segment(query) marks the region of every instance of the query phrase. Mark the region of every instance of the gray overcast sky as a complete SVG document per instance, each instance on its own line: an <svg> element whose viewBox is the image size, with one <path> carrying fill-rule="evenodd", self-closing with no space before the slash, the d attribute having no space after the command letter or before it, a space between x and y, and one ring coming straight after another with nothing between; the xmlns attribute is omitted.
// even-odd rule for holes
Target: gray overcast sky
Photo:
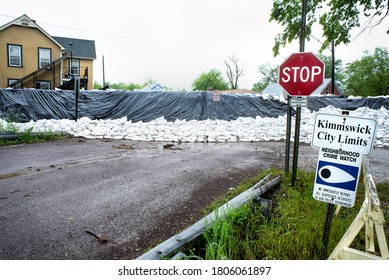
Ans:
<svg viewBox="0 0 389 280"><path fill-rule="evenodd" d="M251 89L252 85L259 80L258 67L262 64L269 63L273 66L279 65L292 53L300 50L297 41L283 49L275 59L271 53L275 35L283 29L274 22L269 23L269 17L272 4L270 0L131 0L124 1L116 0L105 1L77 0L58 1L48 0L13 0L11 4L2 6L0 14L0 26L24 14L35 20L46 32L53 36L70 37L94 40L96 44L97 58L94 69L94 80L102 84L102 55L105 62L105 80L112 82L125 82L144 83L147 78L152 78L161 84L174 89L191 89L192 82L202 73L215 68L222 72L226 80L224 61L234 54L244 66L244 74L239 81L239 87ZM359 59L365 50L373 51L376 46L388 47L389 36L385 33L388 27L388 18L378 27L371 32L366 32L348 45L336 48L335 55L345 63ZM312 38L306 45L305 51L317 52L321 44ZM322 37L319 29L314 35L318 40ZM328 50L324 55L331 55Z"/></svg>

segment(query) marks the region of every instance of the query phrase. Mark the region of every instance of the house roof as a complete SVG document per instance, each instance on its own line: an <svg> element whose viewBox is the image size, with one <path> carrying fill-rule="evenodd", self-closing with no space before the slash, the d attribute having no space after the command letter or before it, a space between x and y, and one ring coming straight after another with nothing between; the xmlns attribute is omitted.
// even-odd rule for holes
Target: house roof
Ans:
<svg viewBox="0 0 389 280"><path fill-rule="evenodd" d="M277 83L271 83L273 84L269 84L262 92L262 94L275 95L280 96L278 95L283 95L283 91L284 91L282 87Z"/></svg>
<svg viewBox="0 0 389 280"><path fill-rule="evenodd" d="M76 58L91 59L96 59L96 57L95 42L92 40L88 40L72 38L53 36L52 38L55 40L66 49L66 51L70 53L73 52L72 56Z"/></svg>
<svg viewBox="0 0 389 280"><path fill-rule="evenodd" d="M52 41L56 44L62 49L64 49L60 43L55 40L43 29L35 22L36 21L31 19L26 15L25 14L15 19L0 27L0 31L1 31L13 25L21 26L29 28L35 28L37 29L45 35Z"/></svg>
<svg viewBox="0 0 389 280"><path fill-rule="evenodd" d="M142 91L164 91L167 89L158 83L154 83L156 84L152 84L145 87L140 90Z"/></svg>
<svg viewBox="0 0 389 280"><path fill-rule="evenodd" d="M77 58L92 59L96 59L95 41L90 40L86 40L82 39L59 37L50 35L43 29L33 20L25 14L21 16L0 27L0 31L1 31L13 25L23 26L29 28L36 28L46 36L63 50L70 52L68 53L73 52L73 57Z"/></svg>
<svg viewBox="0 0 389 280"><path fill-rule="evenodd" d="M323 82L311 95L321 95L324 90L331 84L332 79L330 78L325 78ZM335 89L340 93L338 94L342 95L342 91L340 89L335 82Z"/></svg>

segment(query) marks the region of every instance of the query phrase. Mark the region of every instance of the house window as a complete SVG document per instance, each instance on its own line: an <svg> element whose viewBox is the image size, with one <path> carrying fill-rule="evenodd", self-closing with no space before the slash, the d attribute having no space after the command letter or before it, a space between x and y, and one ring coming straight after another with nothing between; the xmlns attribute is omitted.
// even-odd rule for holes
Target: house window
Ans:
<svg viewBox="0 0 389 280"><path fill-rule="evenodd" d="M51 64L51 49L43 48L38 48L38 60L39 58L38 66L39 68L43 68Z"/></svg>
<svg viewBox="0 0 389 280"><path fill-rule="evenodd" d="M79 74L80 63L79 59L71 59L70 62L70 75L78 76Z"/></svg>
<svg viewBox="0 0 389 280"><path fill-rule="evenodd" d="M18 81L18 79L9 78L8 81L8 85L14 84L13 83ZM21 83L19 83L14 86L16 88L21 88Z"/></svg>
<svg viewBox="0 0 389 280"><path fill-rule="evenodd" d="M8 66L15 67L22 67L22 46L18 45L13 45L9 44L8 47Z"/></svg>
<svg viewBox="0 0 389 280"><path fill-rule="evenodd" d="M47 81L37 81L36 84L36 89L50 90L51 88L51 82Z"/></svg>

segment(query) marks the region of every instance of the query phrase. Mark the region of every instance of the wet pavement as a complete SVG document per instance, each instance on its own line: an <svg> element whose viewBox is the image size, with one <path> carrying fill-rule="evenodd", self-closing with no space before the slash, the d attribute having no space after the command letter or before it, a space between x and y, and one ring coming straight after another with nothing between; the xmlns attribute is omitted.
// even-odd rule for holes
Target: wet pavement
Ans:
<svg viewBox="0 0 389 280"><path fill-rule="evenodd" d="M18 145L0 148L0 259L118 259L135 258L153 243L167 238L186 227L197 217L202 218L201 210L240 182L256 175L258 171L272 167L284 168L285 144L281 142L195 143L182 143L140 142L121 140L90 140L75 138L61 141ZM385 172L388 167L389 149L374 149L370 161L374 178L377 182L386 180ZM299 168L314 171L316 166L318 151L307 145L299 145Z"/></svg>

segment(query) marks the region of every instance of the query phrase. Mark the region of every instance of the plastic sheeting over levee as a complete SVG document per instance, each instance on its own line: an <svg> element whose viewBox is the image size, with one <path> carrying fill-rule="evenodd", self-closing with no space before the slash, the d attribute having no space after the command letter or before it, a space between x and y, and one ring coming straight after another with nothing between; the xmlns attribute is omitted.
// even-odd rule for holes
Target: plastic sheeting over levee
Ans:
<svg viewBox="0 0 389 280"><path fill-rule="evenodd" d="M328 97L321 96L323 97L317 96L319 97L309 97L308 104L308 108L312 111L318 111L322 108L330 106L344 110L349 110L351 111L361 107L366 107L377 110L381 108L389 109L389 98L385 97L380 97L358 98L348 98L330 96Z"/></svg>
<svg viewBox="0 0 389 280"><path fill-rule="evenodd" d="M147 122L163 117L168 121L181 120L204 120L209 119L234 120L240 117L276 117L286 114L287 104L278 101L266 99L257 96L249 95L245 96L232 94L221 94L220 101L214 101L213 92L151 92L115 91L109 90L107 91L81 91L78 100L78 118L85 117L92 119L116 119L126 117L134 122L142 121ZM36 121L40 119L75 119L75 110L76 100L74 91L22 89L0 89L0 118L6 118L21 122Z"/></svg>
<svg viewBox="0 0 389 280"><path fill-rule="evenodd" d="M168 121L181 120L204 120L209 119L234 120L240 117L276 117L285 115L287 110L287 103L253 95L231 94L220 94L220 101L215 101L212 92L155 92L117 91L108 90L106 91L81 91L78 100L78 118L85 117L92 119L116 119L125 117L134 122L142 121L147 122L163 117ZM75 119L76 100L74 91L21 89L0 89L0 118L20 122L36 121L40 119ZM312 111L317 111L324 107L331 106L345 110L354 110L359 107L368 107L372 109L389 108L389 99L383 97L350 99L335 97L309 97L308 108Z"/></svg>

